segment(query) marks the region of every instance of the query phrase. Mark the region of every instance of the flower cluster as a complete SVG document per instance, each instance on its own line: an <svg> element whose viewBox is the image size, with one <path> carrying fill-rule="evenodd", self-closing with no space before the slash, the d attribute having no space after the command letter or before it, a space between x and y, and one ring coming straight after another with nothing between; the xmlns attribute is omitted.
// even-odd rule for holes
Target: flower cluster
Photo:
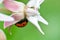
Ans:
<svg viewBox="0 0 60 40"><path fill-rule="evenodd" d="M10 21L8 20L9 19L7 15L6 18L2 19L2 20L7 19L4 21L4 28L10 27L11 25L15 24L20 21L21 19L27 18L28 21L35 25L36 27L44 35L44 33L40 27L38 23L39 20L41 22L45 24L48 25L48 22L41 16L39 11L37 10L40 9L40 6L42 4L44 0L29 0L27 4L24 4L23 2L18 2L14 0L3 0L3 1L1 1L0 3L3 3L4 6L8 10L12 12L11 16L10 17L12 17L12 19L10 19ZM5 17L4 15L2 17ZM13 19L13 20L12 19ZM12 21L11 20L12 20Z"/></svg>

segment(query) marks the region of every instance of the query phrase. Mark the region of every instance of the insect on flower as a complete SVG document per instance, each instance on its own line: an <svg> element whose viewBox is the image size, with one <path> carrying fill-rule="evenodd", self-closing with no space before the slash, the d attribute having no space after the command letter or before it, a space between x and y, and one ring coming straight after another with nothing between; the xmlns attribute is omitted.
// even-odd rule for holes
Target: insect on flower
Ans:
<svg viewBox="0 0 60 40"><path fill-rule="evenodd" d="M10 15L11 19L9 19L14 21L9 21L7 17L7 19L5 18L4 24L4 28L10 27L10 26L14 24L19 27L22 27L26 25L28 21L35 25L38 30L44 35L44 33L40 27L38 23L38 21L39 21L47 25L48 25L48 22L41 16L39 11L37 10L40 9L40 5L42 4L44 0L29 0L27 4L25 5L24 3L15 1L13 0L6 0L8 1L4 0L3 3L6 9L12 12L11 17ZM3 17L2 19L4 19ZM0 20L1 20L1 19L0 18Z"/></svg>

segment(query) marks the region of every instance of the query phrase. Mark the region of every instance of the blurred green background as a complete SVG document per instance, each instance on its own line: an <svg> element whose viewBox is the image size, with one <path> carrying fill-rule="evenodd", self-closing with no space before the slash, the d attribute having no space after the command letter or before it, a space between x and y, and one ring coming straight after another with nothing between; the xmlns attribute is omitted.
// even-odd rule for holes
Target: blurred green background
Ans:
<svg viewBox="0 0 60 40"><path fill-rule="evenodd" d="M3 26L3 22L0 22L0 29L4 30L5 34L6 34L7 40L60 40L60 0L45 0L43 4L41 5L41 9L39 10L41 14L41 16L42 16L48 21L49 25L47 26L40 22L39 23L42 29L45 33L45 35L43 35L38 31L34 25L29 22L28 23L25 27L21 28L19 28L14 25L13 25L11 29L12 34L11 36L8 32L8 28L4 29ZM29 1L27 0L16 0L19 1L24 2L25 4ZM7 13L9 12L4 12L8 14L11 12ZM3 6L1 5L0 5L1 8Z"/></svg>

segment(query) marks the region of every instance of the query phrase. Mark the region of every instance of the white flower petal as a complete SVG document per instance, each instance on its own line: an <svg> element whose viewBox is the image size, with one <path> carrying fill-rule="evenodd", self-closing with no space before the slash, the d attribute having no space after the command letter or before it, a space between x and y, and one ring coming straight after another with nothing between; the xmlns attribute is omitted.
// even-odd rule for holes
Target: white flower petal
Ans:
<svg viewBox="0 0 60 40"><path fill-rule="evenodd" d="M25 11L27 11L27 16L37 16L38 20L39 21L47 25L48 25L48 22L42 17L41 17L39 12L37 11L39 10L35 10L33 9L29 8Z"/></svg>
<svg viewBox="0 0 60 40"><path fill-rule="evenodd" d="M0 21L14 21L14 18L11 17L4 14L0 13Z"/></svg>
<svg viewBox="0 0 60 40"><path fill-rule="evenodd" d="M40 5L45 1L43 0L36 0L36 3L34 7L38 9L40 8Z"/></svg>
<svg viewBox="0 0 60 40"><path fill-rule="evenodd" d="M47 25L48 25L48 23L43 17L39 15L38 17L38 21L39 21Z"/></svg>
<svg viewBox="0 0 60 40"><path fill-rule="evenodd" d="M28 16L32 16L37 15L37 11L31 8L27 8L26 11L26 15Z"/></svg>
<svg viewBox="0 0 60 40"><path fill-rule="evenodd" d="M44 33L40 27L38 23L38 21L36 17L28 17L27 19L33 24L34 24L39 31L44 35Z"/></svg>
<svg viewBox="0 0 60 40"><path fill-rule="evenodd" d="M0 28L0 40L6 40L6 36L2 30Z"/></svg>
<svg viewBox="0 0 60 40"><path fill-rule="evenodd" d="M40 8L40 5L45 1L43 0L30 0L27 4L28 7L34 7L38 9Z"/></svg>
<svg viewBox="0 0 60 40"><path fill-rule="evenodd" d="M29 0L29 2L27 4L28 7L34 7L36 3L36 0Z"/></svg>

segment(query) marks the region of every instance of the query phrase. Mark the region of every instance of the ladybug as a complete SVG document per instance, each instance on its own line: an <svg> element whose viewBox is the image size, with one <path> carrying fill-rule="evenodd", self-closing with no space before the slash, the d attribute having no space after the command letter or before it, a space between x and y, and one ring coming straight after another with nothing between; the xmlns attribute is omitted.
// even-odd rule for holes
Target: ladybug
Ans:
<svg viewBox="0 0 60 40"><path fill-rule="evenodd" d="M26 26L28 22L27 18L25 18L21 20L15 24L17 27L22 27Z"/></svg>

